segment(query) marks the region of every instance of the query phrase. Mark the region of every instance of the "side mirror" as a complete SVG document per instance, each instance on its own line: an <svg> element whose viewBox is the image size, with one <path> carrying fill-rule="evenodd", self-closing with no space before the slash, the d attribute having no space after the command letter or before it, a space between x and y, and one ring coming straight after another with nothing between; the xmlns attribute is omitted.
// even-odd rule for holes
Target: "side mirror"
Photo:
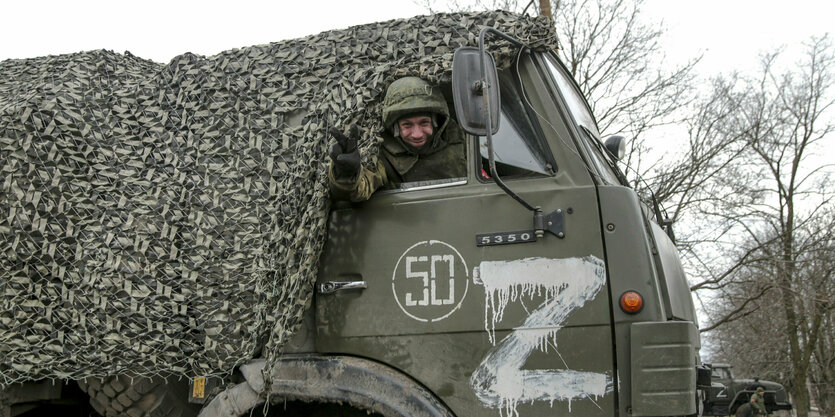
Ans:
<svg viewBox="0 0 835 417"><path fill-rule="evenodd" d="M615 135L608 137L605 141L604 146L608 151L616 160L620 160L624 157L625 153L626 145L626 139L622 136Z"/></svg>
<svg viewBox="0 0 835 417"><path fill-rule="evenodd" d="M499 125L499 116L500 100L498 79L496 67L493 56L485 52L483 56L476 47L460 47L454 51L453 63L452 86L454 103L457 119L463 130L470 134L478 136L487 136L488 112L488 103L489 101L490 131L491 135L497 132ZM485 69L485 79L481 77L482 63Z"/></svg>

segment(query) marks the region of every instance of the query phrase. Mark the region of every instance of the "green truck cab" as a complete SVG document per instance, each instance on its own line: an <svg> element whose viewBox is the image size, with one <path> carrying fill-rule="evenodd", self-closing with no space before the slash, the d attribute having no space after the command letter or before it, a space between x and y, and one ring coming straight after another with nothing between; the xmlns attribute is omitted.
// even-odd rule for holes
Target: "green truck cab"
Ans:
<svg viewBox="0 0 835 417"><path fill-rule="evenodd" d="M366 202L333 204L313 300L301 327L272 368L260 359L240 366L233 377L219 383L196 377L179 399L200 403L192 409L169 406L161 415L189 415L201 407L200 416L246 415L264 410L265 391L272 405L269 415L330 413L336 403L345 409L388 416L699 416L710 376L700 364L697 319L684 272L669 229L623 180L615 155L619 139L603 141L589 106L565 66L553 51L526 48L504 34L481 32L497 37L516 45L516 61L499 72L481 50L471 54L467 65L456 59L452 82L440 85L467 135L467 176L438 181L400 184L398 189L379 191ZM103 388L86 386L87 392L104 392L95 398L99 413L122 415L120 386L128 393L129 378ZM183 387L173 380L158 387ZM154 398L171 397L171 390ZM473 99L459 101L457 94Z"/></svg>
<svg viewBox="0 0 835 417"><path fill-rule="evenodd" d="M520 45L516 63L487 82L498 86L500 107L498 129L489 140L475 126L490 126L490 121L472 121L491 112L454 102L459 121L468 133L468 177L416 184L401 184L398 189L378 192L365 203L338 203L331 213L312 312L272 375L272 397L309 402L336 402L388 416L480 416L495 415L664 416L700 414L705 372L699 365L699 341L695 311L675 246L651 212L624 182L611 154L603 147L591 110L563 64L552 51L531 51ZM243 367L247 380L208 404L201 415L222 415L237 395L244 399L263 387L262 362ZM448 100L459 91L473 90L478 107L484 79L456 57L453 84L443 86ZM490 147L494 148L495 171L490 169ZM497 185L495 173L506 183Z"/></svg>
<svg viewBox="0 0 835 417"><path fill-rule="evenodd" d="M704 415L726 416L735 414L740 406L749 402L751 395L755 393L758 387L764 387L763 397L765 401L765 405L769 413L781 410L791 410L792 406L789 402L785 388L777 382L762 380L756 377L751 379L735 378L731 364L714 363L706 364L711 370L711 378L715 386L708 391Z"/></svg>

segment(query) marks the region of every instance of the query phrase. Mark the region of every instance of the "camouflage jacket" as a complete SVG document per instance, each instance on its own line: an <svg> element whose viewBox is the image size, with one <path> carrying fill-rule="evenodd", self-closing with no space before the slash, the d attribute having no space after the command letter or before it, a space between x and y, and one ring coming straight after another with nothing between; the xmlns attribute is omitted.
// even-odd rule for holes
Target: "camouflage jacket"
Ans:
<svg viewBox="0 0 835 417"><path fill-rule="evenodd" d="M765 415L767 414L767 410L765 406L765 403L763 394L758 392L754 392L751 396L750 401L751 406L757 414Z"/></svg>
<svg viewBox="0 0 835 417"><path fill-rule="evenodd" d="M426 181L450 178L466 177L466 152L464 135L455 121L450 121L442 126L426 149L422 149L418 152L408 148L401 140L388 134L384 135L376 167L372 169L363 167L355 181L350 183L336 181L333 174L333 164L329 170L329 176L331 187L331 194L334 199L348 199L355 202L367 200L378 189L391 189L404 182Z"/></svg>

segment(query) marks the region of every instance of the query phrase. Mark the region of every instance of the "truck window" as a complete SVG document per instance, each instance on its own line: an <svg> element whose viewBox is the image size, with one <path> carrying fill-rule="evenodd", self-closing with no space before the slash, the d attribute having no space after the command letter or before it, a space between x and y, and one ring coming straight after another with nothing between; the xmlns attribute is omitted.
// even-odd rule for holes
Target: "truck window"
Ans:
<svg viewBox="0 0 835 417"><path fill-rule="evenodd" d="M465 176L451 176L443 178L439 174L437 179L418 181L392 182L394 188L386 190L380 190L377 192L392 192L415 191L465 185L469 179ZM448 104L451 115L455 114L453 103L451 99L451 87L448 83L439 85ZM461 131L464 136L464 143L450 146L461 146L466 156L467 148L472 142L471 138ZM464 174L469 170L467 161L464 161L464 166L461 173ZM449 121L450 124L458 123L453 116ZM437 172L441 175L441 170Z"/></svg>
<svg viewBox="0 0 835 417"><path fill-rule="evenodd" d="M730 370L726 368L713 368L712 377L718 379L732 379L732 376L730 374Z"/></svg>
<svg viewBox="0 0 835 417"><path fill-rule="evenodd" d="M591 131L593 135L599 137L599 132L594 118L585 101L576 88L569 75L563 72L558 64L555 63L552 56L548 55L546 61L549 70L553 76L556 83L565 100L569 110L577 124Z"/></svg>
<svg viewBox="0 0 835 417"><path fill-rule="evenodd" d="M554 175L555 169L552 160L543 143L541 131L535 116L532 116L524 102L518 84L518 77L506 71L499 74L499 81L501 92L501 111L498 131L493 137L494 157L498 174L503 178L521 178ZM489 164L486 137L479 137L480 171L479 178L483 180L489 179Z"/></svg>
<svg viewBox="0 0 835 417"><path fill-rule="evenodd" d="M604 153L600 136L595 120L585 101L568 74L554 60L553 56L547 55L546 61L548 69L557 85L572 117L581 130L582 140L585 144L592 163L594 167L593 171L601 181L611 184L621 184L615 172L614 162Z"/></svg>

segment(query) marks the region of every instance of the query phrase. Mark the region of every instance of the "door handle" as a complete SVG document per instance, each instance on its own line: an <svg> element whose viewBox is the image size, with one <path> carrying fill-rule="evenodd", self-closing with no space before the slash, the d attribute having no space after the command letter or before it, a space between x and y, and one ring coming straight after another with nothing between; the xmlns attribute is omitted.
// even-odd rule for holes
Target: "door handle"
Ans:
<svg viewBox="0 0 835 417"><path fill-rule="evenodd" d="M340 290L359 289L363 289L367 288L367 281L329 281L319 284L318 289L319 294L330 294Z"/></svg>

